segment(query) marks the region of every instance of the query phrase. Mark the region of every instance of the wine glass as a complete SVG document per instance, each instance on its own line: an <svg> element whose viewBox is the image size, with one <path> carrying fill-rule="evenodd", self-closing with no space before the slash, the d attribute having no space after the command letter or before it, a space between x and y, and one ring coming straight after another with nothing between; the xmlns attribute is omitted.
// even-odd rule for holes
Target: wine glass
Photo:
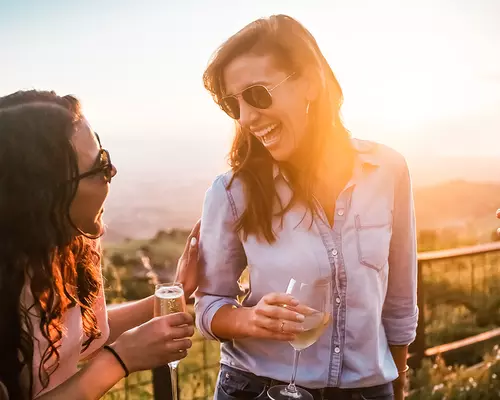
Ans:
<svg viewBox="0 0 500 400"><path fill-rule="evenodd" d="M271 387L268 391L269 398L273 400L287 400L292 399L313 400L313 396L309 392L304 389L296 387L295 382L300 352L315 343L323 333L330 322L332 309L332 290L331 279L320 279L310 283L302 283L292 278L289 283L286 293L291 295L298 300L301 306L306 306L307 311L304 311L305 319L303 323L304 331L296 335L294 340L289 342L294 349L294 354L293 371L289 385L278 385Z"/></svg>
<svg viewBox="0 0 500 400"><path fill-rule="evenodd" d="M181 283L164 283L155 285L154 308L154 317L162 316L180 312L186 312L186 305L184 295L183 287ZM169 365L172 384L172 396L173 400L178 400L177 375L177 368L180 360L169 362Z"/></svg>

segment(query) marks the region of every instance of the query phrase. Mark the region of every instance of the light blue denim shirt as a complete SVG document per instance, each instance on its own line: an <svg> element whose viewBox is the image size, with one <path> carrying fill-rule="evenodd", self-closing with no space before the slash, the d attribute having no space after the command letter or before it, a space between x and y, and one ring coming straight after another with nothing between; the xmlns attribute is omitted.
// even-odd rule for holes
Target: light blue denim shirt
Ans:
<svg viewBox="0 0 500 400"><path fill-rule="evenodd" d="M220 175L206 193L201 223L200 252L203 278L196 294L196 325L205 337L218 340L211 331L211 321L216 312L224 305L253 306L268 292L285 292L290 277L306 280L310 268L317 268L334 278L332 322L314 345L302 351L298 368L297 383L311 389L331 386L345 388L374 386L394 380L398 375L388 344L405 345L415 339L418 314L416 294L417 272L416 240L413 197L407 164L403 157L392 149L376 143L351 139L357 154L353 177L336 200L336 213L332 230L324 216L304 218L305 206L297 204L285 215L282 227L278 217L274 223L277 241L271 245L250 235L245 241L234 229L234 223L244 210L244 194L242 184L238 179L227 189L231 174ZM221 362L235 368L282 381L289 381L292 372L293 348L286 342L248 338L239 340L221 341ZM251 291L240 305L236 298L243 292L237 280L248 265ZM275 182L280 198L285 201L291 197L291 192L283 175L275 170Z"/></svg>

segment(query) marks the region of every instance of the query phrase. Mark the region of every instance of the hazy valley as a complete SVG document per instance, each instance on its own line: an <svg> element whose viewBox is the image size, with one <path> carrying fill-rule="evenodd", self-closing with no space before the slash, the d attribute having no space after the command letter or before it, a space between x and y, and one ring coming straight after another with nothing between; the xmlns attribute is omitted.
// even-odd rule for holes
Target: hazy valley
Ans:
<svg viewBox="0 0 500 400"><path fill-rule="evenodd" d="M145 238L153 236L160 229L167 230L173 228L189 228L199 217L205 192L216 175L224 170L224 166L207 163L200 159L188 168L182 167L172 168L166 163L142 163L140 169L123 166L112 186L112 191L106 205L106 222L109 228L105 240L114 241L126 238ZM496 209L500 207L500 159L494 158L433 158L424 159L408 159L413 181L418 229L458 228L475 232L480 236L488 235L498 225L494 215Z"/></svg>

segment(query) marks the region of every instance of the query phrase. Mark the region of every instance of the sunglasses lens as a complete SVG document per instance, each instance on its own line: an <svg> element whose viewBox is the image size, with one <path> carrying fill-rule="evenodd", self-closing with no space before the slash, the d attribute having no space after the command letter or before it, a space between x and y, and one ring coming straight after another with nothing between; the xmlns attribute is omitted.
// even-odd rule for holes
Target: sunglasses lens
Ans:
<svg viewBox="0 0 500 400"><path fill-rule="evenodd" d="M223 99L222 98L221 107L231 118L235 119L239 119L240 115L240 110L239 103L237 99L233 97L227 97Z"/></svg>
<svg viewBox="0 0 500 400"><path fill-rule="evenodd" d="M254 107L260 109L265 109L269 108L272 104L272 98L269 92L266 87L259 85L248 88L241 94L245 102ZM220 106L231 118L238 120L240 117L240 108L238 99L235 97L227 97L222 99Z"/></svg>
<svg viewBox="0 0 500 400"><path fill-rule="evenodd" d="M267 89L263 86L257 85L259 86L254 86L247 89L242 93L242 96L245 101L252 106L259 109L265 109L269 108L272 104L272 99L271 95Z"/></svg>

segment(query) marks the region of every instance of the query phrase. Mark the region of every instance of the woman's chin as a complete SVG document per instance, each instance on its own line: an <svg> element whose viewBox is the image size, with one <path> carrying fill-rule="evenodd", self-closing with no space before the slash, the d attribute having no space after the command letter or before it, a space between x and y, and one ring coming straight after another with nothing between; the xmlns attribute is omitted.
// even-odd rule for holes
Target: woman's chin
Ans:
<svg viewBox="0 0 500 400"><path fill-rule="evenodd" d="M101 215L94 225L95 227L94 235L98 235L100 236L104 234L105 230L105 225L102 219L102 213Z"/></svg>
<svg viewBox="0 0 500 400"><path fill-rule="evenodd" d="M82 233L83 231L86 235L99 237L103 235L105 231L105 226L103 222L101 217L100 216L97 220L87 226L85 226L83 230L81 227Z"/></svg>
<svg viewBox="0 0 500 400"><path fill-rule="evenodd" d="M286 162L291 161L292 152L288 149L286 147L282 146L283 147L278 147L272 151L270 151L270 153L274 160L280 162Z"/></svg>

